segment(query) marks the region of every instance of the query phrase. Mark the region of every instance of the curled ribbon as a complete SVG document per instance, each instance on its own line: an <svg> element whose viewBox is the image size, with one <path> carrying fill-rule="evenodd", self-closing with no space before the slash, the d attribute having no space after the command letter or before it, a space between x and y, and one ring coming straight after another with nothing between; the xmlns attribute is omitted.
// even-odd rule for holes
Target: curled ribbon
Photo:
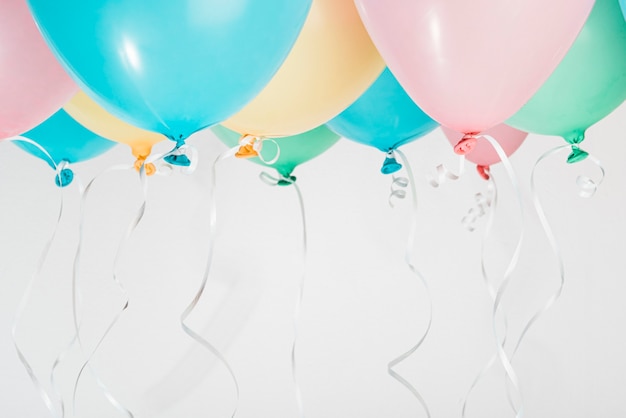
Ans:
<svg viewBox="0 0 626 418"><path fill-rule="evenodd" d="M79 310L80 292L80 275L79 269L84 236L85 209L89 194L95 182L108 173L122 170L126 171L136 169L136 164L131 166L121 165L110 167L92 179L82 191L79 230L79 240L74 259L72 282L72 308L74 321L75 339L84 357L84 360L76 376L73 387L72 398L73 411L76 411L77 394L81 379L85 370L89 367L97 384L105 397L114 408L129 418L134 418L132 412L121 404L115 397L110 390L99 377L91 364L91 361L106 338L129 306L129 297L117 274L117 266L124 248L143 217L146 207L148 188L146 173L147 164L142 164L139 168L139 173L142 189L142 202L133 220L129 225L119 244L114 257L112 277L123 298L123 303L91 351L87 353L82 340Z"/></svg>
<svg viewBox="0 0 626 418"><path fill-rule="evenodd" d="M489 176L487 204L487 207L478 208L480 217L487 213L487 222L481 240L481 272L484 284L493 303L495 303L497 292L496 286L487 274L486 263L486 242L491 233L497 207L498 200L497 185L493 176ZM498 353L495 353L487 362L483 368L476 376L472 382L462 402L462 418L466 418L467 405L472 393L480 381L496 363L499 357ZM504 330L502 341L502 346L506 346L507 337L508 323L506 314L503 312L501 306L500 311L503 318ZM512 402L510 395L509 402ZM482 203L484 199L479 199ZM472 228L468 230L473 231L473 226Z"/></svg>
<svg viewBox="0 0 626 418"><path fill-rule="evenodd" d="M209 242L209 250L204 272L201 281L200 285L191 301L180 316L180 324L183 331L191 338L215 356L223 365L227 370L233 381L235 388L236 399L231 418L234 418L237 413L240 397L240 390L238 381L232 368L222 353L207 340L188 325L186 321L195 309L199 302L207 286L211 268L216 240L217 209L215 196L217 167L218 163L226 159L234 156L238 150L238 146L228 150L217 157L212 166L212 173L211 186L212 196L209 217L210 221Z"/></svg>
<svg viewBox="0 0 626 418"><path fill-rule="evenodd" d="M492 175L488 180L487 192L484 194L481 192L474 194L475 205L468 210L467 214L463 217L461 221L464 227L470 232L474 231L476 222L481 218L487 214L493 203L495 198L495 184L492 180Z"/></svg>
<svg viewBox="0 0 626 418"><path fill-rule="evenodd" d="M55 417L59 417L63 418L65 415L65 403L54 377L54 370L60 360L59 357L54 361L49 379L54 393L55 400L59 405L59 413L55 408L53 399L35 373L26 356L21 349L17 341L17 332L19 328L19 324L21 320L31 296L32 291L36 282L42 271L52 245L56 237L64 211L64 194L61 188L59 206L57 218L53 231L45 245L41 253L34 272L29 281L15 313L11 329L11 335L13 344L19 359L27 372L36 389L50 413ZM37 148L48 159L55 169L55 182L60 187L66 186L73 180L73 173L68 167L68 161L63 161L57 164L48 152L40 145L34 141L24 137L16 136L16 137L4 139L11 142L18 141L27 143Z"/></svg>
<svg viewBox="0 0 626 418"><path fill-rule="evenodd" d="M488 135L480 135L488 141L497 153L506 170L515 192L519 206L520 217L521 225L519 237L514 251L500 284L495 290L495 297L493 297L492 322L493 333L495 338L497 354L500 361L506 373L507 378L511 385L518 399L519 406L516 406L510 395L509 400L517 418L522 418L524 415L524 405L519 380L515 371L512 365L512 360L504 350L505 338L501 337L497 328L497 320L501 305L502 299L511 281L513 272L517 266L525 234L524 221L524 206L521 191L517 177L510 161L505 152L497 141L492 137ZM509 390L506 394L510 394Z"/></svg>
<svg viewBox="0 0 626 418"><path fill-rule="evenodd" d="M304 205L303 197L300 189L295 181L295 177L291 176L287 177L281 175L277 178L266 172L262 172L259 176L262 181L270 186L285 185L290 185L294 187L298 198L302 224L302 252L301 256L303 269L298 282L298 291L294 308L293 325L293 330L294 334L291 351L291 360L292 376L299 415L302 418L305 416L302 398L302 393L297 371L296 351L298 342L300 316L306 278L308 254L307 245L307 238L306 215Z"/></svg>
<svg viewBox="0 0 626 418"><path fill-rule="evenodd" d="M461 155L459 158L459 163L458 174L456 174L449 169L443 164L439 164L436 168L436 176L429 178L429 183L433 188L437 188L441 186L446 180L450 180L454 181L459 179L463 175L465 167L465 156Z"/></svg>
<svg viewBox="0 0 626 418"><path fill-rule="evenodd" d="M411 194L412 210L411 222L405 252L405 262L410 270L418 279L425 291L428 304L428 318L426 327L422 332L414 346L399 356L388 363L388 374L410 391L420 404L428 418L430 418L431 414L426 401L418 389L396 371L395 367L407 359L421 347L429 334L431 328L433 315L432 300L428 284L425 278L412 261L412 254L415 241L417 222L418 205L416 188L413 180L414 178L411 167L408 160L402 151L396 150L407 173L407 178L403 178L401 184L406 184L409 188ZM393 184L392 186L392 196L390 196L390 205L393 194Z"/></svg>
<svg viewBox="0 0 626 418"><path fill-rule="evenodd" d="M407 194L406 189L409 185L410 181L407 177L397 176L392 176L392 182L390 188L390 194L388 200L390 207L394 208L395 206L393 202L394 199L405 199Z"/></svg>
<svg viewBox="0 0 626 418"><path fill-rule="evenodd" d="M554 255L557 261L559 272L559 286L542 307L534 313L524 326L514 346L511 357L511 361L519 349L527 333L537 320L555 304L561 296L566 282L565 268L561 249L543 208L539 195L537 191L535 177L537 169L541 163L551 156L556 154L564 150L570 150L570 145L560 146L548 151L538 158L534 166L531 175L531 193L534 206L542 227L552 249ZM600 171L600 178L597 182L586 176L578 175L576 182L579 187L579 196L583 198L589 198L593 196L599 185L603 182L605 175L605 170L601 163L593 156L588 154L584 156L594 163ZM509 396L509 402L512 403L510 393L506 392Z"/></svg>

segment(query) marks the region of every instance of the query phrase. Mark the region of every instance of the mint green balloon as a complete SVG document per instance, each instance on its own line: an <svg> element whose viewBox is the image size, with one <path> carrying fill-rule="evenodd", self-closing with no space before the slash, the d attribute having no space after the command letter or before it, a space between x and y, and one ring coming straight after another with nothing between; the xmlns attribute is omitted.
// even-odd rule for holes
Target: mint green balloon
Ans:
<svg viewBox="0 0 626 418"><path fill-rule="evenodd" d="M283 177L290 178L291 174L295 167L314 158L327 150L339 140L341 137L323 125L301 134L273 139L278 145L280 149L280 154L278 160L270 166L257 157L249 160L258 164L276 169ZM230 147L234 147L239 144L240 134L220 125L210 128L216 136L225 144ZM275 144L266 143L261 151L263 156L267 160L271 160L276 150Z"/></svg>
<svg viewBox="0 0 626 418"><path fill-rule="evenodd" d="M519 129L539 134L563 136L572 146L578 144L583 140L586 129L603 118L620 105L626 98L626 22L621 12L619 2L615 0L596 0L595 5L586 23L575 42L557 68L540 89L507 123ZM573 162L584 158L587 154L581 151L581 156L572 155Z"/></svg>

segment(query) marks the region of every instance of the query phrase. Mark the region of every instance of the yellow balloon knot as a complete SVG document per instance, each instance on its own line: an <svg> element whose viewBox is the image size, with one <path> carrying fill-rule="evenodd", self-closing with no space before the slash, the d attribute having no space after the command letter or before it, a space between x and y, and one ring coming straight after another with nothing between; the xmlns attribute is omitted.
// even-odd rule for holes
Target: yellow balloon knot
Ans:
<svg viewBox="0 0 626 418"><path fill-rule="evenodd" d="M146 157L140 157L135 161L134 166L137 171L141 171L140 170L143 165L146 175L151 176L155 174L156 172L156 168L154 164L152 163L145 163Z"/></svg>
<svg viewBox="0 0 626 418"><path fill-rule="evenodd" d="M260 150L261 141L258 137L250 135L243 135L240 141L240 149L236 152L235 157L240 158L251 158L259 156L258 150Z"/></svg>

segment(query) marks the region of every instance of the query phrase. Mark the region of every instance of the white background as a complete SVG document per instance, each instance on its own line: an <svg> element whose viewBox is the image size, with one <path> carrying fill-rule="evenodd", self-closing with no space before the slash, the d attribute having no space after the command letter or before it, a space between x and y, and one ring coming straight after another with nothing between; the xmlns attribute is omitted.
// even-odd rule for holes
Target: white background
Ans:
<svg viewBox="0 0 626 418"><path fill-rule="evenodd" d="M379 173L382 153L344 139L323 155L296 170L308 217L309 255L298 352L300 382L307 417L425 417L414 397L387 374L386 363L412 346L425 328L428 309L425 290L408 270L403 258L410 222L410 200L400 201L393 210L388 205L390 178ZM597 178L598 170L588 162L566 166L564 153L551 159L537 170L538 190L561 247L568 280L562 299L533 326L513 363L522 384L526 417L626 417L626 306L624 206L626 202L626 105L622 107L588 131L584 147L604 163L608 176L593 199L579 198L575 184L578 173ZM188 141L200 150L200 165L194 176L150 177L148 203L144 219L122 250L117 273L129 293L130 305L91 363L115 396L138 417L228 417L234 405L234 387L224 367L180 330L179 317L201 281L208 245L211 163L226 148L207 131ZM231 363L242 387L238 417L296 417L297 411L290 371L293 314L301 268L301 227L295 191L289 187L269 187L258 180L259 166L231 158L217 168L218 237L209 287L190 323L221 350ZM420 202L414 260L428 282L433 302L433 328L423 347L397 369L423 393L434 417L460 417L461 404L472 381L493 353L495 345L491 324L492 303L480 275L480 244L486 218L479 219L476 232L468 232L459 221L474 204L474 193L485 192L486 184L469 164L462 179L434 189L425 180L440 162L455 170L457 160L440 130L403 147L414 168ZM14 312L56 223L60 195L51 168L11 144L0 145L0 417L44 417L49 415L16 355L10 336ZM94 185L86 207L84 248L80 271L85 345L92 346L124 301L111 276L115 252L140 203L141 194L136 172L120 171L102 175ZM71 296L72 265L78 237L80 199L76 183L64 190L65 210L57 235L18 328L17 340L46 388L53 360L65 350L72 335ZM533 210L528 184L533 163L546 150L564 143L560 138L531 135L511 160L519 176L525 207L525 240L521 258L503 302L512 339L559 287L558 265ZM520 219L514 191L501 164L492 169L500 188L500 203L485 259L491 278L500 280L520 234ZM467 417L514 417L507 405L502 368L498 364L479 384L468 400ZM123 416L108 404L89 372L79 385L76 416L101 417ZM127 147L119 146L99 158L73 167L84 183L111 165L133 162ZM73 346L59 368L59 381L68 399L81 355Z"/></svg>

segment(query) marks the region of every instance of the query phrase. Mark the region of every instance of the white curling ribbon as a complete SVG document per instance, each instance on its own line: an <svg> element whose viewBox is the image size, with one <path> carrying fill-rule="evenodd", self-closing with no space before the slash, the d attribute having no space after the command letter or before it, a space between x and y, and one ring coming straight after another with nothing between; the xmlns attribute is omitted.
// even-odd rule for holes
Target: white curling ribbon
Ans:
<svg viewBox="0 0 626 418"><path fill-rule="evenodd" d="M443 164L439 164L436 168L436 175L429 178L429 183L434 189L439 187L448 180L456 181L463 175L465 167L465 156L461 155L459 158L459 166L456 174L449 169Z"/></svg>
<svg viewBox="0 0 626 418"><path fill-rule="evenodd" d="M519 207L519 212L521 224L519 237L514 251L500 284L495 290L495 297L493 298L492 321L492 328L495 339L497 354L501 364L505 370L507 378L511 385L506 387L513 389L507 390L507 394L516 418L523 418L524 414L524 404L519 380L515 371L512 365L512 357L508 356L504 349L505 338L501 337L498 331L497 322L498 314L501 308L502 299L511 281L513 273L518 263L525 234L524 219L524 207L522 195L518 180L512 165L507 155L498 142L492 137L488 135L481 135L489 142L497 153L508 175L513 187ZM515 406L510 390L514 391L517 396L519 406Z"/></svg>
<svg viewBox="0 0 626 418"><path fill-rule="evenodd" d="M427 325L418 338L416 343L408 350L388 363L388 374L407 389L415 398L419 403L423 409L427 418L432 417L427 402L423 396L414 385L395 371L395 367L404 361L417 351L423 344L430 332L433 316L432 299L427 281L422 274L413 263L412 256L416 233L418 208L417 195L416 188L413 180L414 178L410 164L403 152L396 150L397 155L400 157L403 166L407 173L407 177L397 177L398 181L394 180L398 185L405 184L409 189L411 195L412 209L411 223L409 229L405 251L405 262L409 269L418 280L424 289L428 305Z"/></svg>
<svg viewBox="0 0 626 418"><path fill-rule="evenodd" d="M406 189L409 185L410 181L407 177L399 176L392 175L392 181L390 187L390 194L388 200L389 205L393 208L395 207L394 202L393 204L394 199L405 199L407 195Z"/></svg>
<svg viewBox="0 0 626 418"><path fill-rule="evenodd" d="M240 147L233 147L218 156L213 163L212 168L211 189L211 193L209 217L210 227L208 239L209 245L209 250L201 282L192 300L185 309L180 316L179 322L182 329L188 336L208 351L219 360L228 372L233 382L235 389L235 404L231 414L231 418L235 417L237 413L240 399L240 391L239 384L233 369L222 353L206 339L188 325L186 321L196 308L207 286L212 264L216 239L217 210L216 199L216 181L217 167L218 163L235 155Z"/></svg>
<svg viewBox="0 0 626 418"><path fill-rule="evenodd" d="M75 339L83 356L84 360L74 381L72 396L72 404L74 413L76 414L76 405L79 386L84 372L89 369L103 395L116 410L128 418L134 418L133 413L118 401L107 386L99 377L91 362L96 353L129 306L129 297L117 274L117 268L120 257L131 236L141 221L144 215L147 201L148 183L145 171L145 165L141 165L139 172L142 194L142 201L133 220L129 225L117 248L113 263L112 279L118 288L123 298L123 302L118 312L115 314L91 351L86 352L81 335L81 325L79 312L80 292L80 263L84 238L85 207L90 193L95 182L110 172L118 171L135 170L134 165L116 165L105 170L91 180L82 191L79 230L79 241L74 259L72 281L72 305L75 335Z"/></svg>
<svg viewBox="0 0 626 418"><path fill-rule="evenodd" d="M492 205L494 189L493 182L489 181L488 188L486 193L479 192L474 195L475 205L469 209L466 215L462 218L461 222L466 229L470 232L474 232L476 222L481 218L487 214Z"/></svg>
<svg viewBox="0 0 626 418"><path fill-rule="evenodd" d="M16 310L11 328L11 336L13 344L19 359L29 376L41 398L52 416L63 418L65 415L65 403L54 377L54 372L59 362L61 356L57 356L52 366L49 379L56 399L53 401L50 395L35 373L30 363L17 342L17 332L19 328L19 324L30 299L32 291L47 259L51 247L56 237L64 211L64 195L63 188L60 188L60 199L57 219L52 234L44 246L39 258L36 268L28 283ZM39 150L49 161L55 169L56 175L61 184L61 173L69 164L65 161L57 164L45 148L28 138L19 136L4 139L6 142L22 142L30 144ZM60 412L58 412L54 405L54 401L58 403Z"/></svg>

